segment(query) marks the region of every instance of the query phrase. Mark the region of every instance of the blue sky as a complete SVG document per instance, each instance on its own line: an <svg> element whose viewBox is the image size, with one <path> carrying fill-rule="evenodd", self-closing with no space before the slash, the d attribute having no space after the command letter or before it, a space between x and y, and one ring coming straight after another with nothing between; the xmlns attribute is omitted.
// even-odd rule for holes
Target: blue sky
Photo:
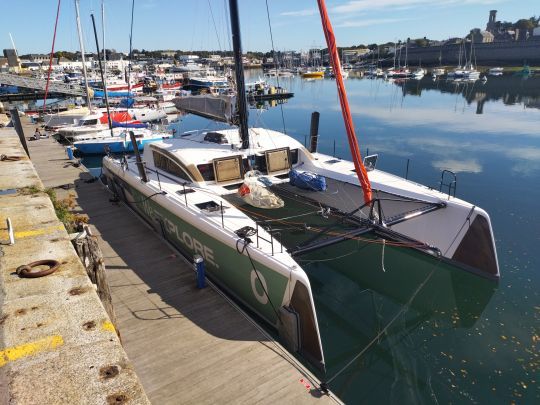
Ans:
<svg viewBox="0 0 540 405"><path fill-rule="evenodd" d="M424 37L442 39L454 36L464 36L472 27L485 28L490 9L498 9L498 20L512 21L540 14L540 2L536 0L347 0L327 0L339 45L344 46L385 42L399 39ZM135 19L133 46L138 49L227 50L230 46L227 30L228 17L225 13L226 0L135 0ZM57 0L0 0L0 48L11 47L8 32L12 34L19 53L48 53L51 47ZM316 0L268 0L276 50L296 50L325 45L321 29ZM244 50L270 50L271 46L264 0L239 0ZM129 48L129 31L131 0L105 0L107 47L126 52ZM78 50L78 44L73 0L62 0L56 46L56 50ZM99 34L101 29L100 0L81 0L81 16L87 50L95 51L90 16L92 11L96 14Z"/></svg>

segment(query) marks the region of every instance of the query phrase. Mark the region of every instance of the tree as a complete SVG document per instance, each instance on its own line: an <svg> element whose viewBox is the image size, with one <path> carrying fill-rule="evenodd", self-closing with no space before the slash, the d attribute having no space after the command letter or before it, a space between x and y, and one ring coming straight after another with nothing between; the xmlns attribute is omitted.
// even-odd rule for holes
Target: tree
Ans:
<svg viewBox="0 0 540 405"><path fill-rule="evenodd" d="M532 19L520 19L515 23L515 27L521 30L530 30L534 28L536 26Z"/></svg>

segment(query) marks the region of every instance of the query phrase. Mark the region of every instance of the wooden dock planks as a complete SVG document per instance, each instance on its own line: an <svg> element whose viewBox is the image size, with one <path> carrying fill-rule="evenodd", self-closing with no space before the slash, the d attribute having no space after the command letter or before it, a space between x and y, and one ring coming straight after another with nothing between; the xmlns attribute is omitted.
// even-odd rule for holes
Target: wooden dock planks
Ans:
<svg viewBox="0 0 540 405"><path fill-rule="evenodd" d="M75 194L78 210L88 215L103 252L115 310L124 347L151 401L156 404L205 403L334 403L339 401L332 397L319 397L317 392L309 390L299 381L307 375L296 368L277 344L268 338L220 295L210 288L197 290L195 274L173 250L124 206L109 202L110 194L97 182L85 183L91 176L80 168L76 168L69 164L63 148L51 138L28 142L32 159L46 187L73 184L75 188L58 190L59 197L68 193ZM34 132L31 127L26 133Z"/></svg>

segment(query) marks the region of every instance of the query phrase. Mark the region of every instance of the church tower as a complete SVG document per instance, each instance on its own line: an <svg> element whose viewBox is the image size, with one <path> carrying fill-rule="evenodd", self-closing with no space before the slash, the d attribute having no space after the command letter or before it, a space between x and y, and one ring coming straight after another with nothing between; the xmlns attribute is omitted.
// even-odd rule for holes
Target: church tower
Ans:
<svg viewBox="0 0 540 405"><path fill-rule="evenodd" d="M496 25L496 18L497 10L490 10L489 19L486 27L486 31L493 33L494 33Z"/></svg>

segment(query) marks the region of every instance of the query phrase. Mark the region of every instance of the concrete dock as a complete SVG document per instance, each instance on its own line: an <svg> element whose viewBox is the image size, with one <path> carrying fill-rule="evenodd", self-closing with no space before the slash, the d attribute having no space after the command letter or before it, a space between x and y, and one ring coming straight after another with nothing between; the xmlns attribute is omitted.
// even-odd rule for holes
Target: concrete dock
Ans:
<svg viewBox="0 0 540 405"><path fill-rule="evenodd" d="M103 307L85 270L71 243L63 224L57 218L49 196L43 192L43 185L21 145L13 129L0 129L0 270L0 404L53 404L66 403L89 404L149 404L141 384L117 336L115 329ZM54 259L61 265L54 273L40 278L22 278L15 272L19 266L43 259ZM12 221L15 243L10 245L6 218Z"/></svg>
<svg viewBox="0 0 540 405"><path fill-rule="evenodd" d="M88 216L94 234L98 236L104 258L123 347L150 401L156 404L202 403L334 403L340 402L332 396L321 396L315 386L318 382L294 358L219 293L211 288L197 290L194 272L179 255L123 205L108 201L112 195L81 166L76 167L68 161L62 146L50 138L29 142L31 159L45 187L54 187L60 197L70 194L76 203L75 211ZM27 135L33 133L33 127L26 128Z"/></svg>

